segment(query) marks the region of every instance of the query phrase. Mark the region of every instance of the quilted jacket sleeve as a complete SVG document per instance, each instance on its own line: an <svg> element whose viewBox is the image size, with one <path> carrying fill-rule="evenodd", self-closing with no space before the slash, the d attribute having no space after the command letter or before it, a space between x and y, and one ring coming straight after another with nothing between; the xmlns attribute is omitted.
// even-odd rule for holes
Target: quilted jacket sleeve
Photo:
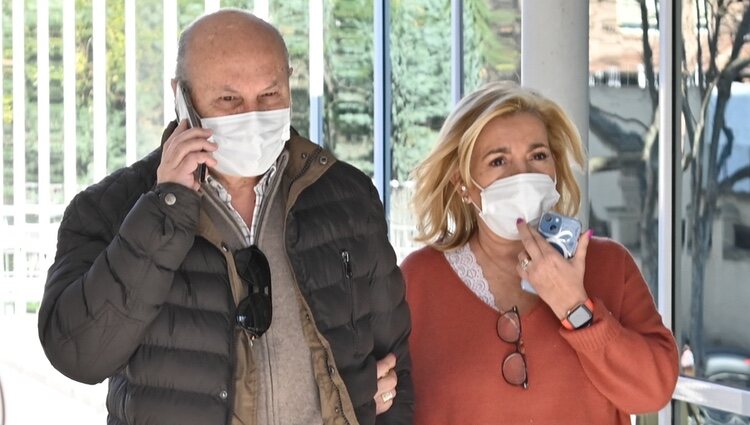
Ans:
<svg viewBox="0 0 750 425"><path fill-rule="evenodd" d="M376 424L409 424L413 423L414 399L414 392L411 374L411 360L408 347L408 339L411 329L410 313L405 298L405 286L401 272L396 263L396 257L388 238L387 226L377 191L371 187L371 205L379 211L374 215L377 219L377 237L373 242L373 250L377 255L372 276L373 282L371 286L384 293L385 297L374 297L381 305L376 305L372 319L375 349L381 359L386 353L393 353L397 356L396 370L398 378L397 395L391 408L376 418Z"/></svg>
<svg viewBox="0 0 750 425"><path fill-rule="evenodd" d="M193 191L175 183L165 183L142 195L131 208L110 193L121 189L112 184L86 191L78 195L67 209L59 230L56 258L49 270L39 317L39 334L46 356L60 372L77 381L91 384L103 381L123 367L139 345L144 332L157 315L170 290L174 274L192 245L199 216L199 195Z"/></svg>

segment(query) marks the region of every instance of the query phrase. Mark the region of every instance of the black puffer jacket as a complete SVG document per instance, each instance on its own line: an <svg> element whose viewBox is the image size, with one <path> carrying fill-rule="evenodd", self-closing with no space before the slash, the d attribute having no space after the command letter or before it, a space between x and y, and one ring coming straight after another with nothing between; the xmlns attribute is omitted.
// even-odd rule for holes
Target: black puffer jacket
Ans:
<svg viewBox="0 0 750 425"><path fill-rule="evenodd" d="M178 184L154 184L161 153L160 148L142 160L115 173L76 196L68 208L60 226L56 258L49 272L39 318L39 334L46 354L56 368L71 379L91 384L110 378L108 400L109 424L225 424L230 419L233 381L233 315L235 307L231 293L227 263L232 255L196 232L201 218L199 194ZM288 255L298 285L313 314L315 325L330 345L336 366L329 373L340 373L360 423L376 423L373 398L376 388L375 360L392 351L397 354L398 396L390 411L377 417L377 423L412 423L413 397L407 342L410 326L402 279L388 241L382 206L368 177L342 161L327 165L322 173L314 171L327 153L308 141L295 136L286 144L291 156L281 181L287 199L285 236ZM347 278L342 270L342 249L350 253L352 276ZM348 422L343 416L330 422Z"/></svg>

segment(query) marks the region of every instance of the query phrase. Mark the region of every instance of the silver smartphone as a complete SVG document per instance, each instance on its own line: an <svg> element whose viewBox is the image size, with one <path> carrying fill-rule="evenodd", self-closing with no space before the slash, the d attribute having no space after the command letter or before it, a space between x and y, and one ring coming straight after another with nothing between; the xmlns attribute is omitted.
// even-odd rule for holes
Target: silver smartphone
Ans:
<svg viewBox="0 0 750 425"><path fill-rule="evenodd" d="M576 251L578 242L582 229L582 225L580 221L575 218L563 215L553 212L545 212L539 220L538 229L539 233L562 255L567 259L574 256Z"/></svg>

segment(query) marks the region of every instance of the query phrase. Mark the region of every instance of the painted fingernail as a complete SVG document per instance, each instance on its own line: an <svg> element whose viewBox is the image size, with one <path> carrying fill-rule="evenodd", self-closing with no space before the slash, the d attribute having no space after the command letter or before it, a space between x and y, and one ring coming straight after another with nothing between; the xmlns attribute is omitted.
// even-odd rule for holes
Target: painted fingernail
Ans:
<svg viewBox="0 0 750 425"><path fill-rule="evenodd" d="M591 239L594 235L594 231L593 229L589 229L588 234L588 238Z"/></svg>
<svg viewBox="0 0 750 425"><path fill-rule="evenodd" d="M519 224L524 222L524 219L519 217L519 219L518 217L516 223Z"/></svg>

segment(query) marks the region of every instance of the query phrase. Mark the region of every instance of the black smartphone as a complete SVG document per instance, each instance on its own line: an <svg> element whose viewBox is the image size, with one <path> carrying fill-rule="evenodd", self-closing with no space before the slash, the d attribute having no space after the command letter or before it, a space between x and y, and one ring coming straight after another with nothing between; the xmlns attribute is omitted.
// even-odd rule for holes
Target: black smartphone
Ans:
<svg viewBox="0 0 750 425"><path fill-rule="evenodd" d="M538 229L539 233L559 252L567 259L574 256L582 229L582 225L580 221L574 218L553 212L545 212L539 220Z"/></svg>
<svg viewBox="0 0 750 425"><path fill-rule="evenodd" d="M178 82L175 95L176 111L178 120L187 119L190 128L201 128L201 122L192 104L191 98L189 93L183 85ZM196 170L198 181L203 184L206 180L207 168L206 164L200 164L198 170Z"/></svg>

